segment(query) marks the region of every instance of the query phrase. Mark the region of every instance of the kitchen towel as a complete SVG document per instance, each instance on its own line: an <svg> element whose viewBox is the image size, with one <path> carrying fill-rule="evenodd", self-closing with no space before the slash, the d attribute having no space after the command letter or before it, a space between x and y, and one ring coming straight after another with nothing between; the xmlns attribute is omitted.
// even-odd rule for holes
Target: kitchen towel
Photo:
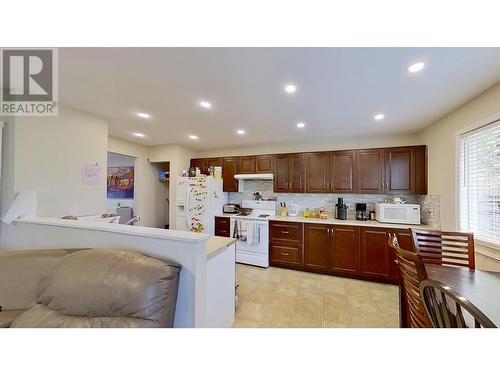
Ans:
<svg viewBox="0 0 500 375"><path fill-rule="evenodd" d="M247 221L247 243L248 245L252 245L255 244L256 240L256 233L257 229L256 226L256 222L252 220L253 221Z"/></svg>

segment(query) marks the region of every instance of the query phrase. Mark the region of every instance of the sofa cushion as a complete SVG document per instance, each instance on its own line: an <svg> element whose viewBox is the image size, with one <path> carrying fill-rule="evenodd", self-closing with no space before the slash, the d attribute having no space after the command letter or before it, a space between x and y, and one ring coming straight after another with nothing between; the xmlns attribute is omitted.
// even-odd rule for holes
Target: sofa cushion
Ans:
<svg viewBox="0 0 500 375"><path fill-rule="evenodd" d="M14 251L0 251L0 304L3 310L23 310L27 309L35 303L36 293L39 281L45 272L60 261L62 257L73 251L71 250L18 250Z"/></svg>
<svg viewBox="0 0 500 375"><path fill-rule="evenodd" d="M23 313L23 310L8 310L6 311L0 311L0 328L6 328L10 327L12 322L22 313Z"/></svg>
<svg viewBox="0 0 500 375"><path fill-rule="evenodd" d="M163 326L157 321L139 318L125 317L90 317L66 315L49 309L42 305L36 303L33 307L19 315L10 326L12 328L99 328L157 328Z"/></svg>
<svg viewBox="0 0 500 375"><path fill-rule="evenodd" d="M84 317L125 317L152 320L159 322L160 326L172 326L174 316L177 294L180 266L130 251L98 249L76 252L63 258L60 262L41 278L36 302L60 314Z"/></svg>

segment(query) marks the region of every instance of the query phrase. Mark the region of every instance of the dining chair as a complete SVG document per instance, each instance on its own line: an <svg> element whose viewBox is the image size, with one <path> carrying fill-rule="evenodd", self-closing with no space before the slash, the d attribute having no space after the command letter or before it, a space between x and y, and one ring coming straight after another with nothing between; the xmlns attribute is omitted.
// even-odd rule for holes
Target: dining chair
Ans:
<svg viewBox="0 0 500 375"><path fill-rule="evenodd" d="M415 250L419 253L426 264L435 264L439 265L465 267L474 270L475 266L474 237L472 233L431 231L429 230L418 230L410 229Z"/></svg>
<svg viewBox="0 0 500 375"><path fill-rule="evenodd" d="M427 315L423 302L421 298L419 286L421 281L427 279L427 273L421 257L418 253L411 252L400 248L396 234L389 234L388 245L394 250L404 290L408 308L408 320L411 328L431 328L432 325Z"/></svg>
<svg viewBox="0 0 500 375"><path fill-rule="evenodd" d="M450 287L443 284L437 281L428 279L424 280L420 283L420 292L425 308L434 328L471 328L472 324L474 328L496 328L495 324L482 313L479 309Z"/></svg>

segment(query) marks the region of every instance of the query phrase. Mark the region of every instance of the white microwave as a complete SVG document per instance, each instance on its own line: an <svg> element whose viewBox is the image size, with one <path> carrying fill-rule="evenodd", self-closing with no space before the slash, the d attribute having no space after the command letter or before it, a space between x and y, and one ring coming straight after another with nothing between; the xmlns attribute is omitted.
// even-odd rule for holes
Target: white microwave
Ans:
<svg viewBox="0 0 500 375"><path fill-rule="evenodd" d="M375 211L376 211L376 220L383 223L413 224L420 224L420 205L416 204L405 204L383 203L377 203Z"/></svg>

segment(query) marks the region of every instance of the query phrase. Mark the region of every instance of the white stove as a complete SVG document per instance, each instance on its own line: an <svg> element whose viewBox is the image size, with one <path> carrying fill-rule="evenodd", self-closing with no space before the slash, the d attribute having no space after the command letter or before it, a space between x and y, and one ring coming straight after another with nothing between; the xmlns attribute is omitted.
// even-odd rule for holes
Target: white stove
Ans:
<svg viewBox="0 0 500 375"><path fill-rule="evenodd" d="M253 210L247 215L243 215L239 214L231 217L230 220L231 236L237 238L236 249L236 262L265 267L269 267L269 249L268 244L269 240L268 217L275 215L276 207L276 201L266 201L244 200L241 207Z"/></svg>

